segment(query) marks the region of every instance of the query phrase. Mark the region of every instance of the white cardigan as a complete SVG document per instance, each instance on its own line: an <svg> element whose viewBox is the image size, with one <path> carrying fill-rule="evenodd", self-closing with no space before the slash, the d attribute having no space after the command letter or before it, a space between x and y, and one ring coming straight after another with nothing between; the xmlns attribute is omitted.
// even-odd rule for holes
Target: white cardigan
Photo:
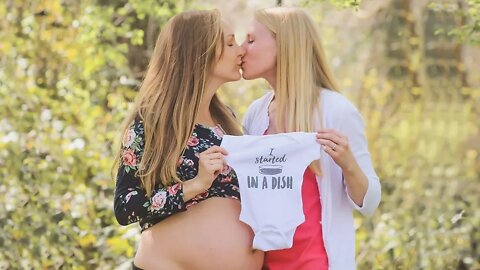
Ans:
<svg viewBox="0 0 480 270"><path fill-rule="evenodd" d="M328 257L330 270L350 270L355 269L355 233L353 217L353 208L357 210L364 215L371 215L380 203L381 189L379 179L374 170L368 149L363 120L355 106L338 92L323 89L320 96L324 128L334 129L347 136L349 140L349 144L354 156L360 167L368 179L368 188L361 207L355 204L348 194L344 183L341 169L325 151L321 150L321 160L322 176L317 178L321 198L323 238ZM274 96L274 92L270 91L262 97L254 101L247 110L243 123L245 133L249 135L262 135L268 128L269 122L268 107Z"/></svg>

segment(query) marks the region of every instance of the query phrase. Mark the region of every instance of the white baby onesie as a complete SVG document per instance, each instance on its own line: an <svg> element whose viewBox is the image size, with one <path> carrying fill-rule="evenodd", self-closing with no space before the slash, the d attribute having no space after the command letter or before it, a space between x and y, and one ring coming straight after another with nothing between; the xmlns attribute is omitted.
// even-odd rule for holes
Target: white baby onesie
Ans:
<svg viewBox="0 0 480 270"><path fill-rule="evenodd" d="M284 249L292 247L294 234L297 227L305 221L301 193L304 172L311 162L320 158L321 146L316 142L315 133L294 132L260 136L253 136L249 135L239 136L224 135L221 145L229 152L226 158L227 164L235 170L239 181L241 200L241 209L240 220L250 226L254 232L253 248L265 251Z"/></svg>

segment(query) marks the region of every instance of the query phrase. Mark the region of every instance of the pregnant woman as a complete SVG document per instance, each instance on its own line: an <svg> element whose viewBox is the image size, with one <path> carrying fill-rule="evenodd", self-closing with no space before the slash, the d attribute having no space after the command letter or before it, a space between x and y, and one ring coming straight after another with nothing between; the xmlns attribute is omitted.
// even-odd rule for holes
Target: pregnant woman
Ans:
<svg viewBox="0 0 480 270"><path fill-rule="evenodd" d="M240 70L244 49L238 45L230 27L221 20L219 12L214 10L181 13L171 18L160 34L147 71L132 111L125 121L122 146L119 152L114 205L115 215L121 226L139 222L142 232L134 262L134 269L184 270L239 270L260 269L263 262L263 252L252 250L253 233L247 225L239 221L240 209L238 183L235 172L225 165L224 155L228 154L220 145L223 134L241 135L241 131L233 114L219 99L215 93L223 83L241 79Z"/></svg>

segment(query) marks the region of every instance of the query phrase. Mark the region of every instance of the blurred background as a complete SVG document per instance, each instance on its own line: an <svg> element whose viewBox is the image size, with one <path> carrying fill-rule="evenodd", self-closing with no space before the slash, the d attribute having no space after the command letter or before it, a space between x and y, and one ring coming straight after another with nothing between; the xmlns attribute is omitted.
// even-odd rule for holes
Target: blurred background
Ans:
<svg viewBox="0 0 480 270"><path fill-rule="evenodd" d="M122 227L116 223L113 213L113 192L115 183L110 173L120 134L120 124L132 103L161 26L175 13L191 9L218 8L235 28L238 42L242 42L254 9L278 5L302 6L314 17L319 27L328 58L344 94L358 106L366 121L370 150L383 187L382 203L372 218L356 216L358 269L480 269L480 0L389 0L273 1L233 0L229 1L161 0L0 0L0 269L128 269L135 252L139 231L138 224ZM264 93L269 86L262 80L234 82L225 86L220 93L241 119L250 102Z"/></svg>

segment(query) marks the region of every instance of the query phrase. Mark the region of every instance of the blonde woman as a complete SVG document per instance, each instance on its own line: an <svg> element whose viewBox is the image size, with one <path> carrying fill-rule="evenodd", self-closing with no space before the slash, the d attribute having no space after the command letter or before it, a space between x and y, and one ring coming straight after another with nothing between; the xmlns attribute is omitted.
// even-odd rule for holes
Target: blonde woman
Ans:
<svg viewBox="0 0 480 270"><path fill-rule="evenodd" d="M356 108L343 96L339 93L327 63L314 22L303 10L295 8L276 7L257 11L245 41L242 45L246 50L243 60L243 78L248 79L265 78L273 90L251 104L244 119L244 129L247 134L257 135L299 131L310 132L317 132L317 140L323 147L321 163L313 162L305 172L302 188L302 196L305 222L296 229L292 249L265 252L265 269L340 270L355 269L355 236L353 218L353 209L365 215L372 214L380 203L381 191L379 180L374 170L368 149L362 118Z"/></svg>
<svg viewBox="0 0 480 270"><path fill-rule="evenodd" d="M138 249L134 261L134 269L178 270L183 269L213 270L233 269L244 270L261 268L264 253L252 250L252 230L239 221L240 206L239 201L238 183L235 173L224 163L225 150L219 146L224 133L240 135L241 131L232 113L219 99L215 93L223 83L241 79L240 67L244 49L238 45L230 27L221 21L220 14L216 10L184 12L171 18L159 35L149 66L132 110L125 122L123 142L119 153L118 168L114 205L115 215L121 226L139 222L142 230Z"/></svg>

